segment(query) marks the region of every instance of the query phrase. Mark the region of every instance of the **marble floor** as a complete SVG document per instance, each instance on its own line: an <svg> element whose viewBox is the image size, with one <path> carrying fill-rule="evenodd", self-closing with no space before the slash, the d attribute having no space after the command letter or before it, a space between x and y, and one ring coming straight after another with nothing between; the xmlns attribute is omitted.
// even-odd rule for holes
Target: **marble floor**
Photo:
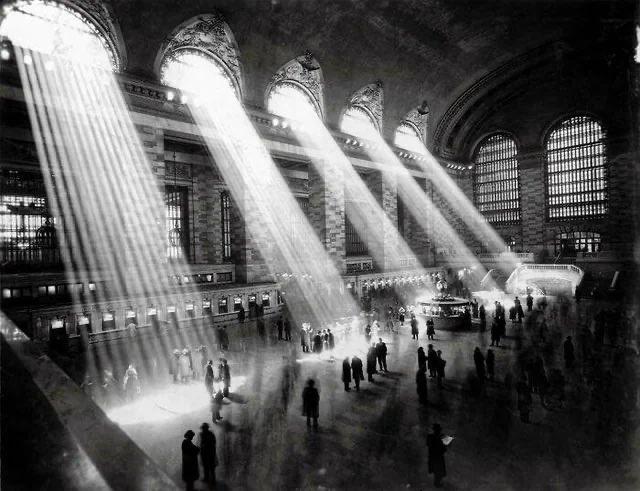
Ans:
<svg viewBox="0 0 640 491"><path fill-rule="evenodd" d="M530 328L508 324L507 337L496 353L496 381L487 382L485 391L477 396L472 390L473 350L477 345L486 353L490 334L475 332L438 332L433 343L447 361L445 387L439 391L433 378L429 380L429 407L419 406L415 386L416 348L428 345L422 324L420 340L412 340L406 323L397 334L380 333L388 346L388 373L375 375L375 383L362 382L361 392L345 392L340 379L343 357L365 352L364 340L358 335L338 341L333 356L300 353L297 345L284 342L226 353L232 372L232 395L224 401L222 422L214 426L219 460L217 489L432 489L434 480L427 472L426 436L433 423L441 424L445 433L456 437L446 454L447 470L445 489L508 489L517 490L560 489L640 489L640 440L635 419L615 431L598 424L601 419L592 406L580 363L573 370L563 370L561 345L565 335L575 333L579 313L573 305L567 317L538 312L534 316L546 316L550 331L550 342L543 346L536 342ZM168 381L142 393L139 400L107 413L181 486L181 443L186 429L197 431L202 422L212 422L206 392L201 381L179 386ZM567 400L563 408L544 408L535 395L530 424L521 423L517 409L515 389L504 382L509 373L514 383L519 372L518 354L540 350L547 369L561 367L567 380ZM301 413L301 392L308 377L316 381L320 391L320 430L309 430ZM196 489L209 489L205 483L198 481Z"/></svg>

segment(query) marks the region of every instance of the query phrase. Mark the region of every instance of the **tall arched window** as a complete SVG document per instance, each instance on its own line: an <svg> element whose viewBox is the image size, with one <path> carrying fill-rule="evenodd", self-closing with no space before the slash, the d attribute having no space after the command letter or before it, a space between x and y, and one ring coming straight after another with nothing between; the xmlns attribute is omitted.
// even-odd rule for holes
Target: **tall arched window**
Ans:
<svg viewBox="0 0 640 491"><path fill-rule="evenodd" d="M582 115L565 119L550 132L546 142L546 183L548 219L586 218L606 215L608 209L606 169L607 159L606 155L605 134L600 124L591 117Z"/></svg>
<svg viewBox="0 0 640 491"><path fill-rule="evenodd" d="M232 257L232 238L231 231L230 200L229 194L226 192L221 192L221 217L222 239L222 243L223 261L230 261Z"/></svg>
<svg viewBox="0 0 640 491"><path fill-rule="evenodd" d="M273 85L269 93L267 100L267 111L285 118L296 120L305 120L312 115L317 115L316 109L311 97L302 86L289 82L284 81Z"/></svg>
<svg viewBox="0 0 640 491"><path fill-rule="evenodd" d="M477 208L487 219L491 223L508 223L520 221L520 206L519 179L516 142L510 137L502 133L498 133L485 138L479 145L475 158L474 200Z"/></svg>
<svg viewBox="0 0 640 491"><path fill-rule="evenodd" d="M394 138L394 143L396 146L415 153L425 153L425 146L418 132L414 126L406 122L402 122L396 130Z"/></svg>
<svg viewBox="0 0 640 491"><path fill-rule="evenodd" d="M239 95L233 82L221 65L214 58L196 50L186 49L177 51L165 57L161 67L161 79L162 83L205 98L210 95L224 96L234 94L238 97Z"/></svg>
<svg viewBox="0 0 640 491"><path fill-rule="evenodd" d="M348 108L341 118L340 129L343 133L367 139L372 139L380 135L371 117L364 108L353 106Z"/></svg>
<svg viewBox="0 0 640 491"><path fill-rule="evenodd" d="M119 61L110 44L100 32L96 26L78 12L60 3L40 0L31 1L20 0L7 7L6 14L0 27L0 35L9 38L15 45L45 54L59 56L77 63L91 65L111 70L117 69Z"/></svg>

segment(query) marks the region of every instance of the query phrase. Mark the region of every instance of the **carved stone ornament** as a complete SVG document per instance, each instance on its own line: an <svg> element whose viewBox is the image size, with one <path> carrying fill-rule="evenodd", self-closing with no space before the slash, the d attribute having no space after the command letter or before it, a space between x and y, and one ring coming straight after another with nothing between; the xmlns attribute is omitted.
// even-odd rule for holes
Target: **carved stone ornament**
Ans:
<svg viewBox="0 0 640 491"><path fill-rule="evenodd" d="M420 137L423 142L426 137L428 127L429 111L427 106L423 105L420 109L416 108L412 109L405 117L402 122L409 125L413 127Z"/></svg>
<svg viewBox="0 0 640 491"><path fill-rule="evenodd" d="M383 118L384 96L383 85L381 81L366 85L353 93L348 102L347 108L352 107L356 107L365 111L371 118L377 130L381 133L383 129Z"/></svg>
<svg viewBox="0 0 640 491"><path fill-rule="evenodd" d="M219 13L211 13L197 16L186 21L179 25L163 42L156 58L155 67L156 73L160 79L165 64L171 60L171 56L182 50L192 51L198 51L213 58L223 70L232 83L240 99L243 92L242 73L238 45L232 32Z"/></svg>
<svg viewBox="0 0 640 491"><path fill-rule="evenodd" d="M324 81L321 67L313 55L308 51L303 55L295 58L281 67L272 78L265 92L265 107L272 88L277 85L283 83L289 83L303 88L311 100L319 116L324 120Z"/></svg>
<svg viewBox="0 0 640 491"><path fill-rule="evenodd" d="M110 0L56 0L54 3L64 8L81 17L85 23L96 29L98 34L105 44L111 56L113 67L115 71L123 71L126 67L127 60L124 40L112 8ZM15 0L8 5L18 8L22 5L32 3L31 0Z"/></svg>

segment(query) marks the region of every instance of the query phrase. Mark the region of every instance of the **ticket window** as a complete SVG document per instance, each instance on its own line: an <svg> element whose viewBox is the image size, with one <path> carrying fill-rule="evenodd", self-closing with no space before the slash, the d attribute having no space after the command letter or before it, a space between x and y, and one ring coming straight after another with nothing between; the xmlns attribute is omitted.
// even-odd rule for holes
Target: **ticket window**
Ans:
<svg viewBox="0 0 640 491"><path fill-rule="evenodd" d="M270 305L270 296L268 293L264 293L263 295L262 293L262 298L261 305L264 307L269 307Z"/></svg>
<svg viewBox="0 0 640 491"><path fill-rule="evenodd" d="M78 332L81 336L84 333L92 333L91 319L89 314L80 314L77 319Z"/></svg>
<svg viewBox="0 0 640 491"><path fill-rule="evenodd" d="M282 292L279 290L276 291L276 296L277 304L281 304L283 303L283 299Z"/></svg>
<svg viewBox="0 0 640 491"><path fill-rule="evenodd" d="M116 328L115 321L115 313L112 311L106 311L108 312L103 312L102 317L102 329L103 331L112 330Z"/></svg>
<svg viewBox="0 0 640 491"><path fill-rule="evenodd" d="M218 301L218 312L219 314L223 314L228 313L228 303L227 298L220 298Z"/></svg>
<svg viewBox="0 0 640 491"><path fill-rule="evenodd" d="M248 300L248 304L249 310L250 312L256 309L256 295L254 294L251 295L249 295Z"/></svg>
<svg viewBox="0 0 640 491"><path fill-rule="evenodd" d="M137 314L135 311L131 310L127 310L125 313L125 327L130 325L131 324L135 324L136 326L138 325Z"/></svg>
<svg viewBox="0 0 640 491"><path fill-rule="evenodd" d="M237 312L241 310L242 306L242 298L238 296L234 298L234 312Z"/></svg>
<svg viewBox="0 0 640 491"><path fill-rule="evenodd" d="M185 304L185 308L186 316L189 318L193 318L195 315L194 304L191 302L189 302Z"/></svg>
<svg viewBox="0 0 640 491"><path fill-rule="evenodd" d="M203 300L202 306L203 316L208 316L212 314L211 309L211 301L209 300Z"/></svg>
<svg viewBox="0 0 640 491"><path fill-rule="evenodd" d="M64 319L56 318L51 321L50 328L49 339L51 346L55 349L65 350L67 347L68 336L66 328Z"/></svg>
<svg viewBox="0 0 640 491"><path fill-rule="evenodd" d="M170 305L168 306L167 307L167 319L169 323L173 323L178 324L178 320L176 308L174 305Z"/></svg>
<svg viewBox="0 0 640 491"><path fill-rule="evenodd" d="M149 307L147 310L147 315L148 323L153 326L156 327L158 326L158 320L157 309L154 307Z"/></svg>

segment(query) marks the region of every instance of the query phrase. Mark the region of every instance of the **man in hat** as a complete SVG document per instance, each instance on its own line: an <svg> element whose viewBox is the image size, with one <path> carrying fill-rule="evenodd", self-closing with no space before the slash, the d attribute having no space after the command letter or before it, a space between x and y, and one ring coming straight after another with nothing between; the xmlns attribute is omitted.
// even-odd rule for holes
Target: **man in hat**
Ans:
<svg viewBox="0 0 640 491"><path fill-rule="evenodd" d="M194 490L194 483L199 477L198 454L200 450L192 441L195 434L192 430L188 430L184 435L184 439L181 446L182 452L182 478L186 485L187 491L191 491Z"/></svg>
<svg viewBox="0 0 640 491"><path fill-rule="evenodd" d="M203 480L215 482L215 469L218 463L216 451L216 438L214 433L210 431L208 423L204 422L201 426L201 431L199 435L200 451L201 460L204 472Z"/></svg>
<svg viewBox="0 0 640 491"><path fill-rule="evenodd" d="M351 366L354 383L355 383L356 391L359 391L360 383L361 380L364 380L363 369L363 364L361 359L357 355L353 355L351 362Z"/></svg>
<svg viewBox="0 0 640 491"><path fill-rule="evenodd" d="M313 418L313 425L314 429L318 429L319 403L319 394L317 388L316 390L314 380L310 379L307 382L307 386L304 388L302 396L303 400L303 416L306 416L307 420L307 426L311 426L311 421Z"/></svg>
<svg viewBox="0 0 640 491"><path fill-rule="evenodd" d="M444 456L447 449L442 440L442 427L437 423L433 425L433 432L427 436L428 456L428 471L430 474L434 474L434 484L437 488L442 486L442 480L446 475L446 468Z"/></svg>
<svg viewBox="0 0 640 491"><path fill-rule="evenodd" d="M219 370L220 376L223 382L223 393L224 397L229 397L229 392L231 380L230 371L226 358L220 358L220 365Z"/></svg>

